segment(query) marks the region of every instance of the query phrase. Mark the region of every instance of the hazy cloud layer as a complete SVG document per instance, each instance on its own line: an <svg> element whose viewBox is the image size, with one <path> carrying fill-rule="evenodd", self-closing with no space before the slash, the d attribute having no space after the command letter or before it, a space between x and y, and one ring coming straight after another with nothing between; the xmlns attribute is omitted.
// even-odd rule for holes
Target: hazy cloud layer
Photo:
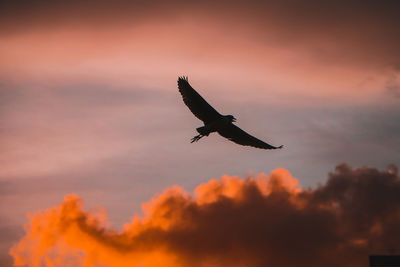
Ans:
<svg viewBox="0 0 400 267"><path fill-rule="evenodd" d="M176 186L166 190L143 206L145 217L136 217L120 231L108 229L105 211L100 208L89 211L82 210L83 200L71 194L58 206L30 215L30 221L26 226L26 236L10 250L16 264L26 264L33 266L43 263L61 266L75 265L148 266L219 266L223 265L238 266L322 266L366 266L369 253L379 253L400 248L398 225L400 221L400 179L396 166L391 166L386 172L369 167L354 169L344 164L336 167L335 171L329 174L328 181L314 189L301 189L296 180L285 169L277 169L269 175L261 174L253 178L241 179L237 177L224 176L217 180L212 180L197 187L193 196Z"/></svg>
<svg viewBox="0 0 400 267"><path fill-rule="evenodd" d="M380 2L374 1L320 1L312 0L299 2L290 0L286 1L200 1L120 1L103 1L2 1L0 16L3 34L15 34L26 31L40 31L68 27L73 29L86 28L98 30L113 27L124 28L151 23L159 23L168 24L172 22L178 22L183 25L198 24L206 26L213 24L223 25L224 33L232 38L249 38L265 43L275 43L294 49L306 50L315 57L325 60L327 64L334 62L356 62L365 66L372 65L399 68L400 22L397 11L400 6L397 0Z"/></svg>

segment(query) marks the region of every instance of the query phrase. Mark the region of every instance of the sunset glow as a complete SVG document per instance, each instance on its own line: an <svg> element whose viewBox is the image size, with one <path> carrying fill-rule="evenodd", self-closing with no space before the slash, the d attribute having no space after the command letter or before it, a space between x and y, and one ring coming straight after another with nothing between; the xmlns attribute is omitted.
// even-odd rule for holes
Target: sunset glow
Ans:
<svg viewBox="0 0 400 267"><path fill-rule="evenodd" d="M103 207L87 211L83 210L83 200L75 195L67 195L60 205L28 215L30 222L25 225L26 236L10 250L16 265L40 266L44 263L48 266L94 266L160 266L219 266L223 265L242 266L249 263L253 266L288 266L295 263L310 266L318 266L321 260L326 261L326 266L336 266L352 263L366 263L362 256L366 252L382 252L382 243L397 244L396 237L387 235L400 221L400 206L397 201L400 188L400 178L397 172L383 171L367 168L353 170L345 165L341 165L331 174L327 183L314 190L301 190L293 177L284 169L273 170L270 175L262 174L244 179L237 177L224 176L196 187L194 197L178 186L170 188L143 205L144 216L136 216L119 231L111 227ZM378 194L380 204L385 205L385 209L374 209L374 200L365 197L374 191ZM297 245L307 246L307 255L298 251ZM370 209L353 209L366 203ZM393 193L380 195L385 192L390 187ZM383 215L389 208L395 212ZM286 252L292 257L282 257ZM395 197L396 203L390 203Z"/></svg>
<svg viewBox="0 0 400 267"><path fill-rule="evenodd" d="M0 182L0 266L56 267L155 266L311 266L367 266L368 254L397 252L400 248L400 198L398 167L400 163L400 30L398 1L252 1L129 1L121 0L49 1L7 0L0 3ZM222 114L232 114L237 120L235 124L268 143L283 145L283 149L270 151L240 146L214 133L191 145L190 140L204 123L194 117L183 101L177 87L178 76L187 76L191 86Z"/></svg>

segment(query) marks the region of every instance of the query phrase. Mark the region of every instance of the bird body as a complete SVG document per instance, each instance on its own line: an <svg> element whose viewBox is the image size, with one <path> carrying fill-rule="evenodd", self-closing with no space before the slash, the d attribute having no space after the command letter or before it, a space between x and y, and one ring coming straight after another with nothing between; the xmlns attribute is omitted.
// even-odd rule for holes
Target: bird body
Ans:
<svg viewBox="0 0 400 267"><path fill-rule="evenodd" d="M223 115L208 123L203 126L196 129L199 134L207 136L211 133L214 132L216 132L221 129L228 126L236 119L233 118L232 120L231 116L234 117L231 115Z"/></svg>
<svg viewBox="0 0 400 267"><path fill-rule="evenodd" d="M268 144L252 136L233 124L236 120L233 115L222 115L203 99L189 84L187 77L178 77L178 88L182 96L184 102L196 117L203 121L204 125L196 129L199 134L191 139L192 143L197 141L213 132L217 132L222 136L240 145L251 146L264 149L273 149L282 148L283 146L276 147Z"/></svg>

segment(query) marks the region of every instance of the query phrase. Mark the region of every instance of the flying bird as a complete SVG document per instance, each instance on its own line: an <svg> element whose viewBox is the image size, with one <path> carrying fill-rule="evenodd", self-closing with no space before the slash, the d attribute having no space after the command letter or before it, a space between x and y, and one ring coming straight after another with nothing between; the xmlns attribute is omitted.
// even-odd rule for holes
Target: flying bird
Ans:
<svg viewBox="0 0 400 267"><path fill-rule="evenodd" d="M195 116L202 121L205 125L196 129L199 134L191 139L191 143L199 141L203 137L208 135L213 132L217 132L222 136L238 144L246 146L250 146L263 149L278 149L284 147L282 146L276 147L266 143L265 142L254 137L233 124L236 120L233 115L222 115L216 110L195 90L191 86L188 81L188 77L178 77L178 89L182 96L184 102Z"/></svg>

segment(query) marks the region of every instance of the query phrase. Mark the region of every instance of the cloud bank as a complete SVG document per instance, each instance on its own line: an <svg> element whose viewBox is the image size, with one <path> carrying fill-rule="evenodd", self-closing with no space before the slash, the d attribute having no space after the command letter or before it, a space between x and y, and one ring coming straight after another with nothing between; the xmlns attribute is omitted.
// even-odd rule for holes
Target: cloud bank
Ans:
<svg viewBox="0 0 400 267"><path fill-rule="evenodd" d="M397 1L337 1L333 2L310 0L300 2L291 0L281 1L200 1L153 1L149 2L140 0L130 1L122 0L112 1L53 1L44 0L33 3L29 1L3 1L0 10L0 28L3 35L14 35L22 32L52 30L67 27L74 29L88 28L88 30L137 26L150 22L166 24L177 21L181 27L185 25L203 25L211 29L215 23L224 25L224 33L232 37L251 38L259 42L267 43L271 42L290 47L306 47L314 53L315 57L324 58L330 63L337 60L346 62L355 61L362 65L377 65L381 67L392 67L399 68L399 48L400 44L399 31L400 22L397 11L400 5Z"/></svg>
<svg viewBox="0 0 400 267"><path fill-rule="evenodd" d="M10 254L14 257L15 265L42 266L285 266L366 266L369 253L381 253L399 249L400 231L398 227L400 220L400 179L397 168L393 166L384 171L369 167L354 169L343 163L330 173L327 182L314 189L301 189L296 179L286 169L276 169L268 175L261 174L243 179L226 175L197 186L193 196L178 186L170 188L143 205L144 216L137 216L120 231L113 230L108 223L105 210L100 208L89 211L83 210L83 200L75 195L67 195L59 206L28 215L30 220L25 227L26 235L10 249Z"/></svg>
<svg viewBox="0 0 400 267"><path fill-rule="evenodd" d="M43 87L53 82L52 86L64 86L68 83L99 83L127 88L140 87L163 88L175 86L175 77L185 74L197 79L210 81L203 88L227 88L241 99L250 97L260 100L260 93L269 102L290 99L297 104L299 100L316 105L320 101L309 101L309 97L335 99L335 104L380 102L381 95L397 96L400 60L400 22L398 18L399 1L338 1L332 2L309 0L299 3L293 0L277 1L172 1L74 1L3 1L0 5L0 58L0 80L7 82L27 83L30 87ZM249 89L244 95L243 88Z"/></svg>

